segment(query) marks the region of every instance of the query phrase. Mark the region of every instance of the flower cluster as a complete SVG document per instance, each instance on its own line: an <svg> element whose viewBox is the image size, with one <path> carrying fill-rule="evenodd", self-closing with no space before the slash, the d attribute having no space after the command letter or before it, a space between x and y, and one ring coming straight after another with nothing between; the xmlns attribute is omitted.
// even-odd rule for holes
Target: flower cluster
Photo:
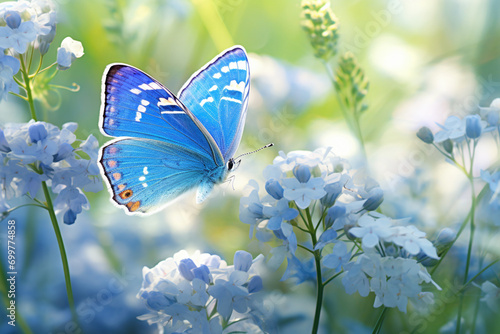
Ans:
<svg viewBox="0 0 500 334"><path fill-rule="evenodd" d="M437 124L442 129L434 134L429 128L423 127L417 132L417 136L425 143L434 145L447 159L450 162L466 173L471 179L472 175L472 168L476 151L477 144L481 137L487 135L491 135L495 140L500 149L500 97L492 101L489 107L479 108L479 114L468 115L463 119L457 116L449 116L443 124ZM500 203L498 195L500 191L499 181L500 179L500 171L492 172L485 170L481 170L481 178L488 184L492 194L489 203L494 207L500 209ZM466 168L469 164L469 170Z"/></svg>
<svg viewBox="0 0 500 334"><path fill-rule="evenodd" d="M13 77L18 73L20 69L25 72L29 69L23 68L26 65L21 62L23 56L27 54L30 48L37 49L42 57L47 53L50 46L54 39L56 31L56 14L54 4L49 0L35 0L31 1L9 1L0 3L0 100L4 99L9 92L18 93L19 89ZM59 69L67 69L75 58L81 57L84 54L80 44L76 45L64 41L58 51L57 63Z"/></svg>
<svg viewBox="0 0 500 334"><path fill-rule="evenodd" d="M157 324L162 333L206 333L253 332L259 328L257 324L262 316L262 307L258 293L263 287L262 280L258 273L259 262L263 259L262 254L252 260L252 255L244 251L236 251L234 258L234 265L230 266L218 256L197 251L191 255L184 251L180 251L172 257L162 261L152 268L143 267L143 283L137 297L142 300L151 312L139 317L140 320L147 320L149 324Z"/></svg>
<svg viewBox="0 0 500 334"><path fill-rule="evenodd" d="M338 32L338 20L332 10L331 10L329 1L321 0L303 0L301 5L303 18L302 23L302 27L307 33L317 58L328 60L336 54L337 42L339 37Z"/></svg>
<svg viewBox="0 0 500 334"><path fill-rule="evenodd" d="M26 195L34 200L43 182L46 182L57 196L53 202L56 212L63 214L64 223L69 224L74 223L78 214L89 207L88 201L82 190L96 192L102 190L102 182L97 164L98 149L99 145L96 138L91 134L85 141L78 140L74 133L77 128L77 123L65 123L61 129L51 124L43 122L31 121L27 123L19 124L6 124L4 128L0 130L0 142L1 172L0 183L1 187L0 198L0 212L8 212L9 208L7 200Z"/></svg>
<svg viewBox="0 0 500 334"><path fill-rule="evenodd" d="M256 236L259 241L273 245L269 264L276 269L286 258L288 266L281 280L293 278L299 283L308 280L316 280L318 273L324 277L331 276L328 282L341 273L346 273L343 280L347 293L358 291L365 297L372 290L377 296L375 306L398 307L405 312L408 300L420 300L425 295L427 300L432 299L432 294L422 292L421 284L432 280L423 266L417 259L439 259L434 245L425 238L425 233L408 224L406 219L394 220L375 211L383 201L383 191L376 182L361 171L352 171L347 161L335 156L330 149L318 149L313 152L307 151L294 151L285 155L282 151L264 171L266 195L260 197L258 182L251 180L248 187L249 194L240 200L240 221L250 225L250 237ZM306 240L301 234L310 234L311 242ZM406 289L403 296L396 289ZM314 268L315 261L322 266ZM378 268L369 269L369 263Z"/></svg>

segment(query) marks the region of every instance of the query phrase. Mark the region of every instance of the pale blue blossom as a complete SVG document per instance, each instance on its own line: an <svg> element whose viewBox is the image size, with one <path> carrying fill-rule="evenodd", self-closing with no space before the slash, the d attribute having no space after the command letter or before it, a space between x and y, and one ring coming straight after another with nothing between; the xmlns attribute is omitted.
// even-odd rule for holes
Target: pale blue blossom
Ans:
<svg viewBox="0 0 500 334"><path fill-rule="evenodd" d="M255 314L255 309L261 307L258 293L262 288L262 280L258 273L258 267L262 259L262 255L252 259L251 255L244 251L238 251L235 255L234 266L229 266L217 256L197 251L191 255L185 251L181 251L161 262L151 269L144 267L143 272L143 283L137 297L143 301L150 313L137 318L145 320L151 325L156 324L161 331L167 333L226 333L226 329L221 325L230 322L245 322L251 325L259 325L254 322ZM197 278L196 268L204 268L208 271L206 276L208 281Z"/></svg>
<svg viewBox="0 0 500 334"><path fill-rule="evenodd" d="M266 217L270 217L266 227L271 230L276 230L281 229L282 223L286 221L289 221L296 218L300 213L294 208L290 208L288 200L283 198L277 202L274 206L263 206L263 213Z"/></svg>
<svg viewBox="0 0 500 334"><path fill-rule="evenodd" d="M297 206L301 209L306 209L310 205L313 200L317 200L322 198L326 193L323 188L325 181L319 177L314 178L310 178L307 182L301 183L298 179L294 178L287 178L282 180L284 191L284 197L289 200L295 202Z"/></svg>
<svg viewBox="0 0 500 334"><path fill-rule="evenodd" d="M3 197L8 200L28 194L33 198L37 195L43 180L52 188L52 192L57 195L53 202L56 213L62 215L63 222L67 224L74 223L78 214L89 209L89 202L82 190L98 192L103 188L102 182L97 164L98 143L92 135L76 150L72 146L77 140L75 133L77 123L66 123L61 129L49 123L32 121L22 124L6 124L5 128L0 131L0 156L3 160L1 169L3 176L2 180L4 193ZM81 150L86 152L90 159L84 159L76 153Z"/></svg>
<svg viewBox="0 0 500 334"><path fill-rule="evenodd" d="M66 37L62 42L60 46L57 51L57 62L59 70L65 70L71 67L72 63L78 58L82 57L84 53L82 43L78 41L74 40L70 37Z"/></svg>
<svg viewBox="0 0 500 334"><path fill-rule="evenodd" d="M488 183L490 190L492 193L491 200L490 198L490 203L492 203L498 199L496 198L500 198L499 196L500 192L500 171L498 171L494 173L493 174L486 170L481 170L481 177L484 181Z"/></svg>
<svg viewBox="0 0 500 334"><path fill-rule="evenodd" d="M461 119L458 117L453 115L448 117L443 125L437 124L443 129L434 135L434 141L437 143L443 142L447 139L457 142L461 142L465 137L466 127L465 120Z"/></svg>
<svg viewBox="0 0 500 334"><path fill-rule="evenodd" d="M363 215L358 221L358 227L353 227L348 232L355 236L362 239L362 246L368 248L372 248L378 245L380 241L386 240L390 238L393 232L391 228L392 224L390 219L386 217L377 219L369 215Z"/></svg>
<svg viewBox="0 0 500 334"><path fill-rule="evenodd" d="M17 52L21 54L25 53L28 47L28 44L36 39L37 35L37 31L34 22L30 21L21 22L20 14L12 11L6 11L3 18L7 22L7 26L0 27L0 48L13 48ZM12 19L13 16L17 16L16 18ZM11 19L9 21L9 15ZM11 25L8 25L10 21Z"/></svg>
<svg viewBox="0 0 500 334"><path fill-rule="evenodd" d="M340 241L334 245L331 253L324 256L323 261L323 265L327 268L335 269L335 272L339 272L342 268L344 266L350 261L351 253L347 248L347 246L344 242Z"/></svg>

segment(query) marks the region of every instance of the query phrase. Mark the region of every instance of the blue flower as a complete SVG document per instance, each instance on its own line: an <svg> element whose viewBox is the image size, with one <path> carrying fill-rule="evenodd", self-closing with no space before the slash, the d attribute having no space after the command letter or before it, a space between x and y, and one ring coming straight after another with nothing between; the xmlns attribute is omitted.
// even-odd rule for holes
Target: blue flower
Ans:
<svg viewBox="0 0 500 334"><path fill-rule="evenodd" d="M263 207L263 212L266 217L270 217L267 226L268 229L273 230L277 230L281 229L283 223L294 219L298 216L299 212L294 208L290 208L288 200L284 199L284 198L276 202L275 206L267 206Z"/></svg>
<svg viewBox="0 0 500 334"><path fill-rule="evenodd" d="M332 252L323 257L323 264L326 268L330 268L335 269L335 272L339 272L343 266L344 266L350 261L351 253L347 249L347 245L343 242L340 241L334 245Z"/></svg>
<svg viewBox="0 0 500 334"><path fill-rule="evenodd" d="M228 326L226 321L245 323L256 326L259 322L254 313L255 310L262 308L261 301L256 293L263 288L262 280L257 271L256 264L260 263L263 257L259 256L253 259L251 255L244 251L237 251L234 257L235 265L230 267L216 255L202 254L198 251L190 255L185 251L181 251L161 262L151 269L144 267L143 272L143 283L137 297L142 300L151 312L138 318L142 320L147 320L149 324L157 324L160 330L170 333L219 333L223 332L221 317L225 319L224 325ZM201 270L205 279L197 279L197 270Z"/></svg>
<svg viewBox="0 0 500 334"><path fill-rule="evenodd" d="M20 18L19 14L11 11L4 12L4 19L6 22L10 22L11 25L7 24L8 25L0 28L0 48L13 48L16 52L23 54L27 51L28 44L36 39L37 33L34 22L30 21L22 22L22 23L17 19L16 14Z"/></svg>
<svg viewBox="0 0 500 334"><path fill-rule="evenodd" d="M456 116L449 116L443 125L437 124L443 129L436 133L433 140L437 143L443 142L447 139L457 142L461 142L465 137L465 129L466 131L465 121Z"/></svg>
<svg viewBox="0 0 500 334"><path fill-rule="evenodd" d="M69 69L74 60L83 56L84 52L83 51L83 47L81 42L73 40L71 37L66 37L62 42L60 47L58 48L57 53L57 59L58 69L63 70Z"/></svg>

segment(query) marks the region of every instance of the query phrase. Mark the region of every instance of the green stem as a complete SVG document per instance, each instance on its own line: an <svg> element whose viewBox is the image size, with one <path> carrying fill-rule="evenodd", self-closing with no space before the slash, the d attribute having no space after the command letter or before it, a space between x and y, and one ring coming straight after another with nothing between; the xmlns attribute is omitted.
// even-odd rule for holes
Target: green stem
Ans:
<svg viewBox="0 0 500 334"><path fill-rule="evenodd" d="M48 188L44 180L42 186L45 198L47 203L47 207L54 230L57 239L63 267L65 279L67 296L69 305L72 315L73 321L78 325L78 317L76 311L72 289L69 268L67 257L62 236L57 220L54 210L53 204L50 195Z"/></svg>
<svg viewBox="0 0 500 334"><path fill-rule="evenodd" d="M386 308L385 306L381 313L374 328L372 332L372 334L375 334L380 333L381 328L387 312L388 310L387 306Z"/></svg>
<svg viewBox="0 0 500 334"><path fill-rule="evenodd" d="M464 286L467 283L468 279L470 263L475 229L475 215L476 199L472 171L473 161L471 161L471 171L470 169L469 180L471 187L471 196L472 200L470 216L470 233L468 246L466 263L464 277L463 282ZM456 333L460 334L461 318L463 308L464 294L462 293L460 298L459 307L457 315ZM471 160L472 160L473 156L472 155Z"/></svg>
<svg viewBox="0 0 500 334"><path fill-rule="evenodd" d="M324 287L322 279L321 268L321 250L314 251L314 255L317 278L317 298L316 302L315 313L312 330L311 334L317 334L318 332L324 292ZM307 219L306 223L310 233L313 245L313 250L317 243L317 240L314 226L309 208L306 208Z"/></svg>
<svg viewBox="0 0 500 334"><path fill-rule="evenodd" d="M21 70L27 95L29 107L30 108L31 118L36 121L37 121L36 112L35 114L34 100L32 94L30 83L29 75L26 68L22 55L20 58Z"/></svg>

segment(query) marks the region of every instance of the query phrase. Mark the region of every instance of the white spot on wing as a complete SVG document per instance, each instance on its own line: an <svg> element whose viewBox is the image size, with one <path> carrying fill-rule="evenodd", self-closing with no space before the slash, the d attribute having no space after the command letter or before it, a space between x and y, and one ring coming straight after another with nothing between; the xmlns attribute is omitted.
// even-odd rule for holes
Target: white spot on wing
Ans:
<svg viewBox="0 0 500 334"><path fill-rule="evenodd" d="M144 83L144 84L139 85L138 87L143 90L152 90L153 88L149 86L150 85Z"/></svg>
<svg viewBox="0 0 500 334"><path fill-rule="evenodd" d="M241 104L243 103L239 100L232 98L226 97L222 97L221 100L225 100L238 103Z"/></svg>
<svg viewBox="0 0 500 334"><path fill-rule="evenodd" d="M139 105L137 109L138 111L144 113L146 110L145 106L141 105Z"/></svg>
<svg viewBox="0 0 500 334"><path fill-rule="evenodd" d="M145 176L141 176L140 178L139 176L139 181L142 181L140 182L145 181L146 177Z"/></svg>
<svg viewBox="0 0 500 334"><path fill-rule="evenodd" d="M221 69L222 72L225 73L229 72L229 70L230 70L228 66L223 66Z"/></svg>
<svg viewBox="0 0 500 334"><path fill-rule="evenodd" d="M207 102L212 102L215 100L211 97L206 98L208 99L204 99L200 102L200 106L204 107L202 106Z"/></svg>
<svg viewBox="0 0 500 334"><path fill-rule="evenodd" d="M245 88L245 82L243 81L239 83L236 83L235 79L230 82L230 85L224 87L224 89L235 91L239 91L239 92L243 93Z"/></svg>
<svg viewBox="0 0 500 334"><path fill-rule="evenodd" d="M143 170L143 174L146 175L148 174L148 167L144 167Z"/></svg>
<svg viewBox="0 0 500 334"><path fill-rule="evenodd" d="M148 186L147 183L142 183L142 186L145 188Z"/></svg>
<svg viewBox="0 0 500 334"><path fill-rule="evenodd" d="M174 99L170 97L167 99L160 97L159 102L157 104L158 107L172 105L177 105L177 104L174 100Z"/></svg>
<svg viewBox="0 0 500 334"><path fill-rule="evenodd" d="M149 85L152 89L159 90L160 90L163 88L155 82L151 82Z"/></svg>
<svg viewBox="0 0 500 334"><path fill-rule="evenodd" d="M135 121L140 122L140 120L142 117L142 113L138 112L136 112L136 114Z"/></svg>
<svg viewBox="0 0 500 334"><path fill-rule="evenodd" d="M213 78L217 79L221 78L221 74L218 72L214 74L213 77Z"/></svg>
<svg viewBox="0 0 500 334"><path fill-rule="evenodd" d="M218 87L219 86L215 85L213 86L208 90L211 91L215 91Z"/></svg>
<svg viewBox="0 0 500 334"><path fill-rule="evenodd" d="M135 94L137 95L141 93L142 91L136 88L132 88L134 89L130 89L130 92Z"/></svg>
<svg viewBox="0 0 500 334"><path fill-rule="evenodd" d="M141 99L141 104L145 106L147 106L151 103L148 101L143 99L142 101Z"/></svg>
<svg viewBox="0 0 500 334"><path fill-rule="evenodd" d="M229 64L229 68L230 70L235 69L237 69L237 62L230 62Z"/></svg>
<svg viewBox="0 0 500 334"><path fill-rule="evenodd" d="M237 63L238 69L242 70L246 70L247 68L246 61L238 61Z"/></svg>

